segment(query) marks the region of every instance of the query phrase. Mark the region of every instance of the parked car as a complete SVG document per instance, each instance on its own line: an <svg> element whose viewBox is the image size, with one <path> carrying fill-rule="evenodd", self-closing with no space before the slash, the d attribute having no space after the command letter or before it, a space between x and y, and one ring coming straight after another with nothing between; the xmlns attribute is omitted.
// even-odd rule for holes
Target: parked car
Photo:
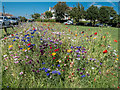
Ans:
<svg viewBox="0 0 120 90"><path fill-rule="evenodd" d="M79 25L83 26L86 25L82 22L79 22L74 25Z"/></svg>
<svg viewBox="0 0 120 90"><path fill-rule="evenodd" d="M73 25L73 21L69 20L66 22L63 23L66 25Z"/></svg>
<svg viewBox="0 0 120 90"><path fill-rule="evenodd" d="M19 21L20 20L16 17L11 17L9 20L12 26L13 25L18 25Z"/></svg>
<svg viewBox="0 0 120 90"><path fill-rule="evenodd" d="M94 27L98 27L101 26L99 27L105 26L103 24L99 23L94 25L96 26Z"/></svg>
<svg viewBox="0 0 120 90"><path fill-rule="evenodd" d="M1 29L5 27L11 27L10 22L6 16L0 16L0 29Z"/></svg>
<svg viewBox="0 0 120 90"><path fill-rule="evenodd" d="M86 23L85 26L92 26L92 23Z"/></svg>

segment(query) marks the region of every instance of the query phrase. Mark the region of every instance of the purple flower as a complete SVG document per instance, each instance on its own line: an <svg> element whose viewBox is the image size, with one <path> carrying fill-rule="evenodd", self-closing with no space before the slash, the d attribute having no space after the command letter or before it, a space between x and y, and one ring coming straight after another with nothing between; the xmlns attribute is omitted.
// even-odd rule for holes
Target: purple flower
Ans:
<svg viewBox="0 0 120 90"><path fill-rule="evenodd" d="M87 76L90 76L88 73Z"/></svg>
<svg viewBox="0 0 120 90"><path fill-rule="evenodd" d="M39 70L36 71L39 72Z"/></svg>
<svg viewBox="0 0 120 90"><path fill-rule="evenodd" d="M35 72L35 70L31 70L34 72Z"/></svg>
<svg viewBox="0 0 120 90"><path fill-rule="evenodd" d="M102 65L102 63L99 64Z"/></svg>
<svg viewBox="0 0 120 90"><path fill-rule="evenodd" d="M82 57L85 58L85 56Z"/></svg>
<svg viewBox="0 0 120 90"><path fill-rule="evenodd" d="M84 51L81 52L84 53Z"/></svg>
<svg viewBox="0 0 120 90"><path fill-rule="evenodd" d="M85 68L82 69L85 70Z"/></svg>
<svg viewBox="0 0 120 90"><path fill-rule="evenodd" d="M80 72L81 76L83 73L84 72Z"/></svg>
<svg viewBox="0 0 120 90"><path fill-rule="evenodd" d="M79 71L79 69L76 70Z"/></svg>
<svg viewBox="0 0 120 90"><path fill-rule="evenodd" d="M77 55L77 57L80 57L80 55Z"/></svg>
<svg viewBox="0 0 120 90"><path fill-rule="evenodd" d="M92 60L92 58L89 59Z"/></svg>

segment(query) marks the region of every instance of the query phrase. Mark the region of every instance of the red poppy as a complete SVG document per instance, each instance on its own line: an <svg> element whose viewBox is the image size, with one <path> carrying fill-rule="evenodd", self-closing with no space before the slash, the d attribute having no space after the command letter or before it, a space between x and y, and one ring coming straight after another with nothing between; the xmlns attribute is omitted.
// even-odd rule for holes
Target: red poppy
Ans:
<svg viewBox="0 0 120 90"><path fill-rule="evenodd" d="M107 50L104 50L103 53L107 53Z"/></svg>
<svg viewBox="0 0 120 90"><path fill-rule="evenodd" d="M119 86L118 87L119 89Z"/></svg>
<svg viewBox="0 0 120 90"><path fill-rule="evenodd" d="M48 51L51 53L53 51Z"/></svg>
<svg viewBox="0 0 120 90"><path fill-rule="evenodd" d="M28 44L26 45L29 46L32 44L30 43Z"/></svg>
<svg viewBox="0 0 120 90"><path fill-rule="evenodd" d="M114 42L117 42L117 40L114 40Z"/></svg>
<svg viewBox="0 0 120 90"><path fill-rule="evenodd" d="M7 39L7 37L3 38L6 39Z"/></svg>
<svg viewBox="0 0 120 90"><path fill-rule="evenodd" d="M49 48L52 49L52 47Z"/></svg>
<svg viewBox="0 0 120 90"><path fill-rule="evenodd" d="M95 81L96 81L95 77L94 80Z"/></svg>
<svg viewBox="0 0 120 90"><path fill-rule="evenodd" d="M74 73L71 74L74 75Z"/></svg>
<svg viewBox="0 0 120 90"><path fill-rule="evenodd" d="M52 58L55 59L55 57Z"/></svg>
<svg viewBox="0 0 120 90"><path fill-rule="evenodd" d="M14 36L14 34L10 34L13 36Z"/></svg>
<svg viewBox="0 0 120 90"><path fill-rule="evenodd" d="M59 48L54 50L55 52L59 50Z"/></svg>
<svg viewBox="0 0 120 90"><path fill-rule="evenodd" d="M95 32L94 35L97 35L97 32Z"/></svg>

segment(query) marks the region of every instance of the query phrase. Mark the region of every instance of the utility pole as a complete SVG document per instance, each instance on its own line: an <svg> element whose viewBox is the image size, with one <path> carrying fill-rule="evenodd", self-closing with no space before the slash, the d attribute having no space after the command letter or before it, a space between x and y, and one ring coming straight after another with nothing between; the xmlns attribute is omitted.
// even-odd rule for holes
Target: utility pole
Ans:
<svg viewBox="0 0 120 90"><path fill-rule="evenodd" d="M5 14L5 10L3 5L3 15L2 13L3 17Z"/></svg>

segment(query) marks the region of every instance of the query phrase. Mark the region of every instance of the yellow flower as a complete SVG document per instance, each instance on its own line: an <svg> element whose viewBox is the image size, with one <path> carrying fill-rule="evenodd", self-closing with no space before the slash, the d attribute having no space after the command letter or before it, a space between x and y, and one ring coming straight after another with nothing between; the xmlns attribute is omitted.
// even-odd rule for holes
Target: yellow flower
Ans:
<svg viewBox="0 0 120 90"><path fill-rule="evenodd" d="M77 34L74 35L77 36Z"/></svg>
<svg viewBox="0 0 120 90"><path fill-rule="evenodd" d="M30 48L27 49L30 50Z"/></svg>
<svg viewBox="0 0 120 90"><path fill-rule="evenodd" d="M25 49L22 50L25 51Z"/></svg>
<svg viewBox="0 0 120 90"><path fill-rule="evenodd" d="M59 60L55 61L58 62L59 62Z"/></svg>
<svg viewBox="0 0 120 90"><path fill-rule="evenodd" d="M105 38L105 36L102 37Z"/></svg>
<svg viewBox="0 0 120 90"><path fill-rule="evenodd" d="M13 45L9 45L9 48L13 47Z"/></svg>
<svg viewBox="0 0 120 90"><path fill-rule="evenodd" d="M97 38L92 38L95 39Z"/></svg>
<svg viewBox="0 0 120 90"><path fill-rule="evenodd" d="M73 50L67 50L68 54L69 53Z"/></svg>
<svg viewBox="0 0 120 90"><path fill-rule="evenodd" d="M118 58L115 59L118 60Z"/></svg>
<svg viewBox="0 0 120 90"><path fill-rule="evenodd" d="M52 53L53 56L57 54L56 53Z"/></svg>

